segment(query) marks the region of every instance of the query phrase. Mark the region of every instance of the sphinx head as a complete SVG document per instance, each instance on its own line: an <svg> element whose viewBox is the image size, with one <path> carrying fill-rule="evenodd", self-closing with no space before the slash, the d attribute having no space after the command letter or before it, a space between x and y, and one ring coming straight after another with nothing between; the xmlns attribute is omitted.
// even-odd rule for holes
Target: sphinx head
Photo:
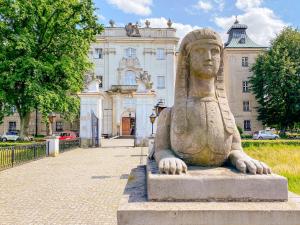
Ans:
<svg viewBox="0 0 300 225"><path fill-rule="evenodd" d="M222 43L220 36L215 32L211 30L207 29L200 29L191 32L185 36L181 44L180 50L181 54L185 55L185 60L187 61L189 73L200 78L205 79L215 78L220 68L221 63Z"/></svg>

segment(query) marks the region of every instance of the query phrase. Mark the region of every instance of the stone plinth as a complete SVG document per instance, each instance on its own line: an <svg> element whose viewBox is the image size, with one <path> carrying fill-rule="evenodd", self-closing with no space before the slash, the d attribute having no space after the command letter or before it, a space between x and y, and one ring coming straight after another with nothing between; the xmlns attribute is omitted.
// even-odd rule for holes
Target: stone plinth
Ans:
<svg viewBox="0 0 300 225"><path fill-rule="evenodd" d="M59 137L55 136L49 136L51 137L47 137L48 147L49 156L55 157L59 155Z"/></svg>
<svg viewBox="0 0 300 225"><path fill-rule="evenodd" d="M219 167L213 168L189 166L187 174L179 175L175 175L159 174L156 162L153 160L149 160L147 164L147 187L148 199L151 201L243 201L247 202L252 201L287 201L288 195L287 179L281 176L275 174L267 175L257 175L243 174L232 168Z"/></svg>
<svg viewBox="0 0 300 225"><path fill-rule="evenodd" d="M118 225L300 225L300 197L296 195L290 194L287 202L152 202L147 200L146 181L146 172L144 166L132 170L132 172L119 206L117 214L118 221ZM276 189L275 185L272 189Z"/></svg>

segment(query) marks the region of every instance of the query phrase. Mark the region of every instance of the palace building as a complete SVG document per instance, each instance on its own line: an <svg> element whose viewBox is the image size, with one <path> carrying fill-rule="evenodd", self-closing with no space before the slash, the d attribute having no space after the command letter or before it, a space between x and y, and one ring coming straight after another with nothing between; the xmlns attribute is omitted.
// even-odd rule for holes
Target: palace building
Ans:
<svg viewBox="0 0 300 225"><path fill-rule="evenodd" d="M174 90L176 71L176 61L179 39L176 35L176 29L172 28L172 23L170 19L164 28L152 28L150 22L146 21L142 27L137 24L128 23L125 27L115 27L114 22L110 20L110 27L106 27L102 34L96 36L96 42L91 45L89 55L94 67L86 76L86 88L80 95L82 101L80 120L70 123L66 121L58 115L54 118L53 132L68 130L79 132L84 136L92 126L95 138L103 137L126 136L131 135L135 137L137 144L142 144L153 133L149 117L152 113L155 106L159 103L169 107L173 105L174 99ZM224 55L224 64L225 82L228 100L238 126L242 128L245 133L250 133L263 128L262 124L257 120L256 103L254 96L250 92L249 79L251 75L250 68L258 54L266 50L266 48L254 43L246 33L247 27L236 20L228 32L228 40L225 44ZM30 134L46 134L46 128L38 112L32 112L29 129ZM16 112L11 116L6 117L0 127L0 134L10 131L19 130L20 125L18 116ZM91 145L90 140L86 140L86 145ZM154 134L156 125L154 122Z"/></svg>
<svg viewBox="0 0 300 225"><path fill-rule="evenodd" d="M228 40L225 44L224 49L224 69L226 92L230 108L235 118L237 126L239 126L246 134L250 134L258 130L264 129L261 122L257 120L257 111L256 109L258 105L253 94L250 91L249 78L252 74L250 70L251 66L255 61L256 57L261 53L266 50L266 47L261 46L252 41L247 34L247 25L240 24L237 19L227 32L228 36Z"/></svg>

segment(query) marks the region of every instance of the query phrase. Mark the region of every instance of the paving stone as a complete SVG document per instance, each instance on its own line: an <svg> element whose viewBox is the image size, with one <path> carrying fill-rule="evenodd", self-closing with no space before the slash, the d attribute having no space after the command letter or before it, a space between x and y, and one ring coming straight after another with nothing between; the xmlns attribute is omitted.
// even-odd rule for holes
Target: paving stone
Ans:
<svg viewBox="0 0 300 225"><path fill-rule="evenodd" d="M76 149L60 154L57 158L50 157L27 163L20 166L5 170L0 172L0 225L57 224L89 224L113 225L117 224L116 214L118 205L121 198L131 169L141 164L145 164L146 158L147 148L119 147L104 147L106 148L86 149Z"/></svg>

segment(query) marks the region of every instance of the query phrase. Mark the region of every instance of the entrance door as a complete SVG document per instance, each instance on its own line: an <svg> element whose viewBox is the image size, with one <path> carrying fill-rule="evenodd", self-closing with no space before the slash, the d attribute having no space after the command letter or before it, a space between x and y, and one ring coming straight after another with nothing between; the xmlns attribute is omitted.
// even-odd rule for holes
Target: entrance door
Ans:
<svg viewBox="0 0 300 225"><path fill-rule="evenodd" d="M122 117L122 135L130 135L131 133L131 118L129 117Z"/></svg>

